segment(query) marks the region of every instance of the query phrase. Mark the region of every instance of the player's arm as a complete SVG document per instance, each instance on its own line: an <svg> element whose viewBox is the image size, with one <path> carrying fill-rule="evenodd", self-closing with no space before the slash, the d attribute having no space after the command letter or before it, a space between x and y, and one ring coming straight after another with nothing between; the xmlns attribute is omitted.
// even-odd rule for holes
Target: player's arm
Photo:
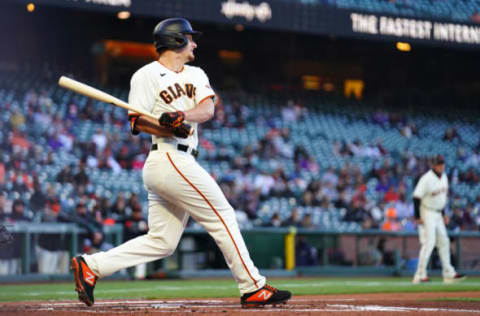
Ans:
<svg viewBox="0 0 480 316"><path fill-rule="evenodd" d="M140 133L140 132L144 132L158 137L168 137L175 136L181 138L186 138L191 135L191 126L182 122L178 127L174 128L170 128L166 127L160 125L158 120L142 115L134 114L130 114L131 131L134 136Z"/></svg>
<svg viewBox="0 0 480 316"><path fill-rule="evenodd" d="M207 121L212 118L214 114L214 110L215 106L213 100L214 94L204 99L192 109L185 111L168 112L164 112L159 119L159 124L164 127L171 128L175 128L180 125L185 121L200 123Z"/></svg>
<svg viewBox="0 0 480 316"><path fill-rule="evenodd" d="M413 197L414 209L414 216L416 220L419 220L420 218L420 209L421 199L417 197Z"/></svg>
<svg viewBox="0 0 480 316"><path fill-rule="evenodd" d="M185 120L189 122L193 122L202 123L209 120L214 116L214 112L215 106L213 100L213 96L206 98L193 108L184 112L185 114Z"/></svg>
<svg viewBox="0 0 480 316"><path fill-rule="evenodd" d="M425 194L426 193L427 179L424 175L419 180L414 190L413 194L414 212L414 216L420 225L421 224L423 223L420 214L420 210L421 200Z"/></svg>
<svg viewBox="0 0 480 316"><path fill-rule="evenodd" d="M135 135L141 132L143 132L159 137L169 137L173 135L173 131L164 127L159 124L158 120L146 116L140 115L130 115L129 117L131 125L131 132Z"/></svg>

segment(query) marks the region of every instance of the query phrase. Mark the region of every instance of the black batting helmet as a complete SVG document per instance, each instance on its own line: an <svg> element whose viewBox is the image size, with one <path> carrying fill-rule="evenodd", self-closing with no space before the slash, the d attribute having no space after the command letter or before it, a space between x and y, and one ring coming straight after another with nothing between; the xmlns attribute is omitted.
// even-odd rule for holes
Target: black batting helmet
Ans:
<svg viewBox="0 0 480 316"><path fill-rule="evenodd" d="M159 53L166 48L171 49L175 49L182 48L186 46L188 41L185 35L187 34L198 35L202 33L193 30L191 25L189 21L183 18L170 18L162 21L157 24L153 31L154 43L156 49Z"/></svg>

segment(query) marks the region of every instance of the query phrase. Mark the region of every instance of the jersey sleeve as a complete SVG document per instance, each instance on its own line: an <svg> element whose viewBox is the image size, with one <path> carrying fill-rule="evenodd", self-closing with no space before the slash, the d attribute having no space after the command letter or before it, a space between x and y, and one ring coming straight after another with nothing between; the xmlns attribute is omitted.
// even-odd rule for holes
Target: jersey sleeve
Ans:
<svg viewBox="0 0 480 316"><path fill-rule="evenodd" d="M199 68L199 70L197 76L196 92L195 99L195 104L198 104L202 102L206 99L208 98L212 98L214 102L215 103L216 94L212 88L211 88L209 80L207 76L203 70Z"/></svg>
<svg viewBox="0 0 480 316"><path fill-rule="evenodd" d="M423 175L419 180L415 188L413 193L413 197L421 199L427 194L427 182L428 180L426 175Z"/></svg>
<svg viewBox="0 0 480 316"><path fill-rule="evenodd" d="M144 110L151 113L153 111L154 103L155 102L154 97L148 89L150 82L148 82L148 78L144 75L143 76L139 73L135 73L132 77L130 84L130 88L128 100L128 103L134 106ZM130 123L131 131L132 135L137 135L140 133L136 128L136 124L139 114L135 112L129 110L128 113Z"/></svg>

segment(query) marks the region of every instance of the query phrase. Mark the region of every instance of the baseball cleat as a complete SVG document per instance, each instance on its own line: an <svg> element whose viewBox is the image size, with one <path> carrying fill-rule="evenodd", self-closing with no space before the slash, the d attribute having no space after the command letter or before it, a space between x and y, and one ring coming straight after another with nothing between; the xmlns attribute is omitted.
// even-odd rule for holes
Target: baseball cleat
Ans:
<svg viewBox="0 0 480 316"><path fill-rule="evenodd" d="M88 306L92 306L94 303L94 296L93 294L96 282L98 278L91 270L88 266L82 256L77 256L72 259L71 264L71 269L73 270L75 282L75 291L78 292L78 296L80 301L85 303Z"/></svg>
<svg viewBox="0 0 480 316"><path fill-rule="evenodd" d="M288 291L279 290L265 283L265 286L258 290L254 292L244 294L241 298L241 302L242 308L249 308L260 307L266 305L276 305L285 304L291 297L291 293Z"/></svg>
<svg viewBox="0 0 480 316"><path fill-rule="evenodd" d="M443 281L447 284L457 283L465 280L468 277L464 274L458 274L458 273L454 275L456 276L450 277L445 277Z"/></svg>
<svg viewBox="0 0 480 316"><path fill-rule="evenodd" d="M427 283L431 281L430 278L427 277L423 278L414 277L414 279L412 281L413 284Z"/></svg>

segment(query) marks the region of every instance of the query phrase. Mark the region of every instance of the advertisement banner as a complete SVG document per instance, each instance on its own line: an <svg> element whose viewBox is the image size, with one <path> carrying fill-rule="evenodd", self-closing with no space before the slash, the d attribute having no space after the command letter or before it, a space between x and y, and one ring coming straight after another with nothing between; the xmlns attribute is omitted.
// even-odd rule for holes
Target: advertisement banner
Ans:
<svg viewBox="0 0 480 316"><path fill-rule="evenodd" d="M36 0L36 4L40 4L98 11L108 11L112 12L127 11L134 15L151 16L162 18L178 16L201 22L227 24L241 24L248 26L273 30L328 35L344 37L416 42L480 47L480 25L455 23L442 21L357 12L319 4L304 4L295 1L275 0ZM9 0L14 2L29 3L25 0Z"/></svg>

